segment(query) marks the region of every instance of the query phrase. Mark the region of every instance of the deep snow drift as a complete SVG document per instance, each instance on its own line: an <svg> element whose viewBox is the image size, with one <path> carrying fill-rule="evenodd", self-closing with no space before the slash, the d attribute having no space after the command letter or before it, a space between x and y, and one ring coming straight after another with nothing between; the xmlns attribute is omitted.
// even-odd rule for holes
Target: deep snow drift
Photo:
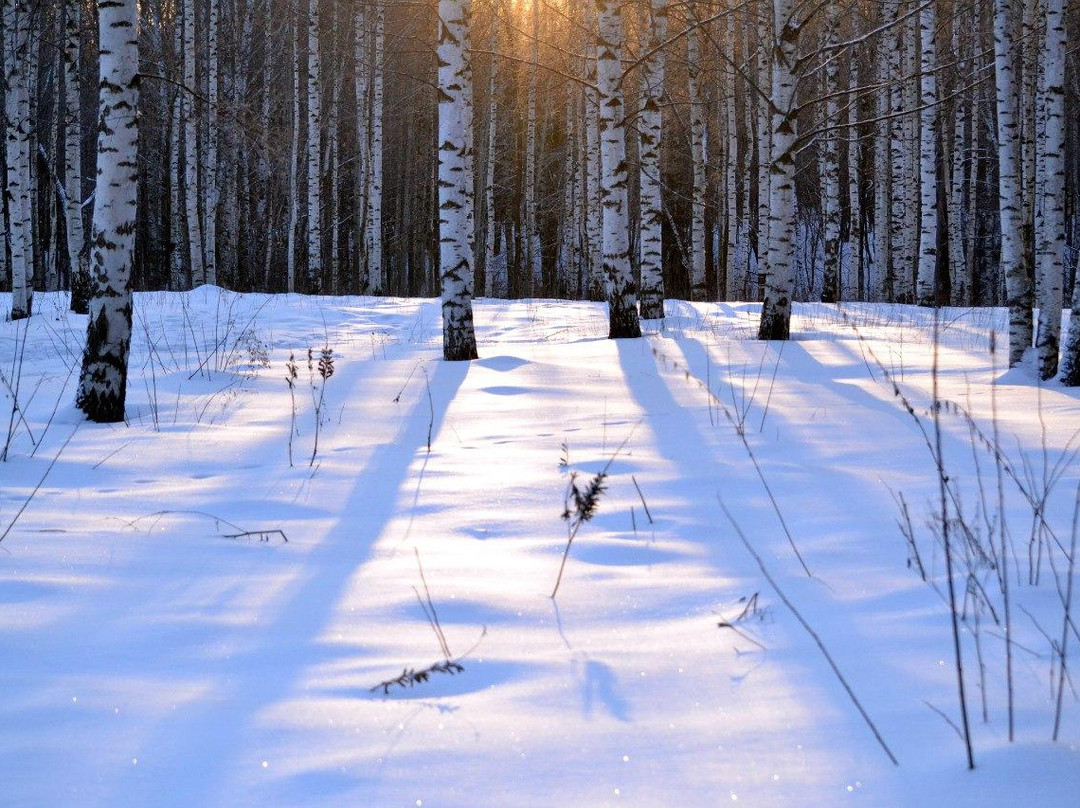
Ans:
<svg viewBox="0 0 1080 808"><path fill-rule="evenodd" d="M13 438L0 472L0 533L17 520L0 544L0 803L6 806L566 806L1075 805L1080 791L1080 707L1067 679L1059 743L1052 742L1067 561L1079 467L1072 457L1080 392L1036 384L1029 367L1003 372L1004 350L988 351L989 330L1003 328L1003 312L946 310L939 325L940 409L966 677L977 770L965 770L940 531L939 487L931 451L932 313L902 306L797 307L790 343L755 342L757 305L668 303L668 320L637 341L607 341L604 308L593 303L478 301L479 361L442 363L437 300L240 296L205 287L189 294L138 294L126 425L88 425L71 404L86 319L68 314L61 295L39 295L30 323L0 323L0 410ZM769 585L721 510L721 498L790 601L813 627L901 765L893 767L816 645ZM597 513L577 531L557 600L549 598L568 533L561 516L570 479L581 487L607 468ZM1004 501L1014 643L1016 742L1008 743L998 502ZM458 671L384 693L378 683L446 660L421 604L429 597ZM333 349L334 374L324 381L317 365L322 347ZM915 547L904 537L901 498L907 505ZM992 452L995 406L1000 463Z"/></svg>

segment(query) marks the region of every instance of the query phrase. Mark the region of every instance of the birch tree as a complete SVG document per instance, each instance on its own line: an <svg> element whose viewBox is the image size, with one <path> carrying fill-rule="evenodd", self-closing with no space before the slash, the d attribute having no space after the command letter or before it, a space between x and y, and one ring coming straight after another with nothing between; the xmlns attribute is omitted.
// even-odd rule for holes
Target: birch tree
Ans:
<svg viewBox="0 0 1080 808"><path fill-rule="evenodd" d="M1016 17L1013 0L994 0L994 45L998 142L999 208L1001 235L1001 263L1005 279L1007 303L1009 310L1009 365L1019 364L1025 350L1031 345L1033 321L1031 288L1025 268L1022 205L1019 103L1017 76Z"/></svg>
<svg viewBox="0 0 1080 808"><path fill-rule="evenodd" d="M700 27L694 25L687 35L687 80L688 84L692 173L690 259L690 292L692 300L703 301L706 297L706 267L705 242L707 177L706 172L706 127L705 104L701 78L702 53Z"/></svg>
<svg viewBox="0 0 1080 808"><path fill-rule="evenodd" d="M29 317L32 311L34 254L32 214L31 137L32 122L30 112L31 77L28 73L32 14L25 0L3 0L3 27L6 75L5 102L6 134L6 197L8 216L8 236L12 282L12 305L10 316L13 321Z"/></svg>
<svg viewBox="0 0 1080 808"><path fill-rule="evenodd" d="M472 81L468 50L471 20L471 0L439 0L438 73L439 100L438 109L438 152L440 273L442 294L443 336L444 358L449 361L476 359L477 355L472 308L473 252L469 229L469 197L474 192L469 157L470 139L466 133L473 125L471 94L466 92L466 85Z"/></svg>
<svg viewBox="0 0 1080 808"><path fill-rule="evenodd" d="M920 220L917 277L917 301L922 306L933 306L936 301L936 288L935 281L937 261L938 221L937 154L937 115L936 64L934 38L936 27L936 0L931 0L923 5L919 12L920 69L919 74L920 98L919 127Z"/></svg>
<svg viewBox="0 0 1080 808"><path fill-rule="evenodd" d="M629 249L628 171L626 158L624 105L621 84L622 75L621 62L623 39L621 8L614 0L597 0L597 81L600 110L601 193L603 239L603 268L608 287L609 321L609 338L641 337L636 290L631 268Z"/></svg>
<svg viewBox="0 0 1080 808"><path fill-rule="evenodd" d="M366 195L369 248L369 287L373 294L384 294L387 288L384 263L383 236L384 133L383 129L384 101L385 21L385 0L375 0L374 13L373 51L370 126L370 182Z"/></svg>
<svg viewBox="0 0 1080 808"><path fill-rule="evenodd" d="M306 269L307 293L317 294L321 291L322 271L322 187L321 134L322 130L321 93L321 70L319 36L319 0L309 0L307 19L307 133L305 159L307 179L307 210Z"/></svg>
<svg viewBox="0 0 1080 808"><path fill-rule="evenodd" d="M182 38L183 78L184 90L181 94L182 115L184 130L184 174L185 214L192 286L198 286L207 283L205 267L203 239L199 200L199 161L196 99L191 90L196 87L195 40L195 18L196 12L194 0L184 0Z"/></svg>
<svg viewBox="0 0 1080 808"><path fill-rule="evenodd" d="M1062 0L1046 0L1045 15L1045 32L1042 56L1043 70L1040 76L1038 100L1044 116L1044 132L1038 143L1036 217L1036 252L1039 306L1038 328L1036 341L1040 377L1046 381L1057 374L1063 289L1065 236L1065 73L1066 39Z"/></svg>
<svg viewBox="0 0 1080 808"><path fill-rule="evenodd" d="M797 110L795 104L795 67L801 26L796 0L772 0L773 26L771 86L772 90L770 103L772 120L769 178L769 205L766 285L758 334L759 340L789 339L794 274L793 269L795 218L795 151L797 132Z"/></svg>
<svg viewBox="0 0 1080 808"><path fill-rule="evenodd" d="M64 7L65 36L64 49L65 113L64 122L65 182L64 210L71 292L70 309L76 313L84 314L88 312L89 278L85 248L85 232L83 216L83 178L81 124L81 73L80 66L81 0L66 0Z"/></svg>
<svg viewBox="0 0 1080 808"><path fill-rule="evenodd" d="M640 213L639 249L641 282L641 318L655 319L664 317L664 287L662 267L662 202L661 198L660 155L662 132L662 108L665 68L665 54L659 46L667 37L667 0L651 0L647 19L650 23L648 44L653 53L644 61L642 110L639 117Z"/></svg>
<svg viewBox="0 0 1080 808"><path fill-rule="evenodd" d="M99 0L100 110L98 145L98 164L92 234L91 259L92 290L89 306L89 319L76 404L93 422L118 422L124 419L128 359L132 324L131 272L134 258L138 168L138 13L136 0Z"/></svg>
<svg viewBox="0 0 1080 808"><path fill-rule="evenodd" d="M824 266L823 270L821 300L826 303L836 303L839 299L841 250L841 209L839 171L839 145L836 130L830 128L825 135L821 169L823 189ZM839 110L839 61L834 52L839 39L839 22L840 10L838 0L828 0L825 7L825 42L828 54L825 69L825 123L827 127L837 127Z"/></svg>

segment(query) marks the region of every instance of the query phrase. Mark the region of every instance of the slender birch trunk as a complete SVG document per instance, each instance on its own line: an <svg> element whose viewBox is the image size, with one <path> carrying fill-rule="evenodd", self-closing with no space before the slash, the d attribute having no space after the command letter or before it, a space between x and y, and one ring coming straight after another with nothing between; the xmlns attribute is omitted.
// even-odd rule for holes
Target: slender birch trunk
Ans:
<svg viewBox="0 0 1080 808"><path fill-rule="evenodd" d="M471 20L471 0L439 0L438 74L439 94L439 160L438 173L440 265L442 300L444 358L449 361L476 359L477 354L472 311L473 253L469 231L469 197L473 192L473 179L470 174L469 143L468 132L474 124L470 93L466 93L466 85L472 82L469 51L469 39Z"/></svg>
<svg viewBox="0 0 1080 808"><path fill-rule="evenodd" d="M736 90L736 71L725 68L723 72L723 125L726 137L726 146L724 150L724 215L725 237L723 285L719 289L721 298L725 300L735 299L736 278L737 274L736 268L740 233L737 189L738 155L738 146ZM736 49L735 21L734 15L728 15L726 22L727 43L734 53Z"/></svg>
<svg viewBox="0 0 1080 808"><path fill-rule="evenodd" d="M612 0L596 0L598 22L597 45L597 81L600 105L601 201L603 216L603 268L609 291L609 338L640 337L636 289L630 263L628 185L625 142L625 115L621 83L622 73L623 25L620 7Z"/></svg>
<svg viewBox="0 0 1080 808"><path fill-rule="evenodd" d="M65 143L65 203L64 208L71 291L71 312L85 314L88 310L89 280L82 204L83 200L83 177L85 173L82 160L81 87L80 53L81 49L81 0L65 0L65 29L64 62L65 68L65 117L64 121Z"/></svg>
<svg viewBox="0 0 1080 808"><path fill-rule="evenodd" d="M866 290L865 275L866 265L863 248L863 210L860 195L862 184L862 139L856 123L859 118L858 89L859 83L859 63L857 53L853 50L850 61L847 106L847 124L845 140L849 207L848 228L849 256L846 273L841 271L840 286L841 299L866 300Z"/></svg>
<svg viewBox="0 0 1080 808"><path fill-rule="evenodd" d="M184 61L183 76L184 89L181 94L182 113L184 130L184 179L185 209L192 284L198 286L207 283L206 268L204 258L204 244L199 202L199 179L198 122L197 111L191 89L196 87L195 40L195 0L183 0L182 57Z"/></svg>
<svg viewBox="0 0 1080 808"><path fill-rule="evenodd" d="M138 168L137 74L138 70L138 13L136 0L99 0L100 108L99 153L91 254L93 292L90 299L88 330L76 403L92 422L119 422L124 418L128 360L132 322L131 274L134 258Z"/></svg>
<svg viewBox="0 0 1080 808"><path fill-rule="evenodd" d="M938 227L937 159L936 146L937 114L936 61L934 38L936 27L936 0L932 0L922 6L919 13L920 68L919 155L920 205L919 247L917 277L917 302L923 306L933 306L936 302L936 280Z"/></svg>
<svg viewBox="0 0 1080 808"><path fill-rule="evenodd" d="M181 216L181 190L182 178L180 155L183 141L182 126L182 103L181 94L183 90L178 88L170 105L170 197L170 268L170 290L179 291L189 287L185 273L183 220ZM73 282L72 301L72 310L75 311L75 286ZM89 272L87 272L87 306L89 294ZM179 25L177 38L179 41Z"/></svg>
<svg viewBox="0 0 1080 808"><path fill-rule="evenodd" d="M826 303L836 303L839 299L841 248L841 202L840 198L838 129L831 128L825 133L822 160L824 257L821 300ZM839 39L839 24L840 10L838 0L827 0L825 11L825 36L828 58L825 68L825 126L837 127L839 111L839 60L834 52Z"/></svg>
<svg viewBox="0 0 1080 808"><path fill-rule="evenodd" d="M1065 153L1065 56L1067 48L1063 7L1063 0L1045 0L1045 31L1038 99L1044 118L1044 132L1039 141L1036 211L1038 239L1036 245L1039 314L1036 344L1038 350L1040 378L1048 380L1057 374L1063 292L1065 233L1065 178L1066 174Z"/></svg>
<svg viewBox="0 0 1080 808"><path fill-rule="evenodd" d="M496 241L495 182L497 115L497 86L498 64L497 54L499 33L499 9L491 15L491 28L489 34L489 72L487 94L488 105L484 173L484 207L485 211L483 244L484 266L484 279L483 296L490 297L493 293L493 280L496 251Z"/></svg>
<svg viewBox="0 0 1080 808"><path fill-rule="evenodd" d="M688 86L692 169L690 293L692 300L702 301L706 299L706 263L705 259L706 221L705 199L707 191L706 158L705 150L706 126L704 93L701 84L701 66L702 60L700 28L694 28L687 34L687 76Z"/></svg>
<svg viewBox="0 0 1080 808"><path fill-rule="evenodd" d="M371 86L371 119L369 186L366 193L369 254L368 258L370 291L374 294L386 294L387 284L383 253L383 195L384 173L383 161L384 145L383 116L384 112L385 0L376 0L374 9L373 54Z"/></svg>
<svg viewBox="0 0 1080 808"><path fill-rule="evenodd" d="M1009 310L1009 365L1014 366L1021 361L1024 351L1031 345L1033 324L1032 295L1024 260L1024 243L1022 211L1021 162L1020 148L1021 124L1018 118L1018 89L1017 74L1018 56L1015 38L1016 19L1013 0L994 0L994 35L998 138L999 182L999 209L1001 232L1001 262L1005 279L1007 303Z"/></svg>
<svg viewBox="0 0 1080 808"><path fill-rule="evenodd" d="M24 0L5 0L3 7L3 33L6 41L5 54L6 79L5 108L7 146L6 153L6 170L9 236L12 283L12 298L11 321L29 317L32 311L34 254L32 215L31 137L30 96L28 69L31 25L31 12Z"/></svg>
<svg viewBox="0 0 1080 808"><path fill-rule="evenodd" d="M527 286L532 296L538 297L543 294L542 270L536 189L537 145L537 114L540 24L540 0L531 0L531 36L528 72L526 123L526 139L524 161L524 228L525 268L528 280Z"/></svg>
<svg viewBox="0 0 1080 808"><path fill-rule="evenodd" d="M299 222L299 192L300 104L300 75L301 71L300 52L300 44L301 30L298 11L293 9L290 13L292 56L291 62L292 72L292 110L289 175L289 217L287 233L286 260L286 292L293 293L296 287L296 241Z"/></svg>
<svg viewBox="0 0 1080 808"><path fill-rule="evenodd" d="M768 272L758 336L762 340L788 339L790 334L791 301L794 283L795 185L795 151L797 131L797 110L795 104L795 67L801 23L797 16L797 0L773 0L772 93L772 131L770 161L769 218L767 263Z"/></svg>
<svg viewBox="0 0 1080 808"><path fill-rule="evenodd" d="M877 52L877 81L883 88L877 95L875 110L877 118L874 135L873 235L872 239L873 253L871 277L868 282L867 298L871 301L891 300L893 295L891 276L892 258L892 213L891 196L892 192L891 145L892 124L888 117L891 111L891 83L897 79L891 72L893 65L891 42L891 34L887 33L882 36ZM894 4L889 4L882 9L881 22L886 24L895 19Z"/></svg>
<svg viewBox="0 0 1080 808"><path fill-rule="evenodd" d="M661 168L660 152L662 133L662 101L664 89L665 59L663 50L657 50L643 65L643 99L639 122L640 218L639 251L641 282L641 317L645 319L664 318L664 288L662 266L662 209L660 172ZM667 0L651 0L648 46L654 49L667 39Z"/></svg>
<svg viewBox="0 0 1080 808"><path fill-rule="evenodd" d="M218 118L219 78L219 0L208 0L207 61L207 84L204 176L202 185L205 196L205 222L204 231L206 284L218 285L217 260L217 217L220 200L218 146L219 133Z"/></svg>
<svg viewBox="0 0 1080 808"><path fill-rule="evenodd" d="M322 277L322 149L321 73L319 31L319 0L309 0L307 19L307 104L306 149L305 158L307 181L306 291L310 294L317 294L321 291Z"/></svg>
<svg viewBox="0 0 1080 808"><path fill-rule="evenodd" d="M757 128L758 170L757 174L758 202L756 214L757 252L757 273L756 286L758 299L764 300L768 280L769 268L767 259L769 235L769 213L771 177L772 129L773 122L769 99L757 97ZM772 2L763 4L758 15L757 29L760 51L757 68L759 87L771 98L772 88Z"/></svg>
<svg viewBox="0 0 1080 808"><path fill-rule="evenodd" d="M601 203L601 185L600 96L597 88L598 76L598 66L595 47L586 46L585 73L586 88L584 93L586 189L586 218L585 227L589 268L589 298L595 300L606 300L608 296L607 280L603 268L603 211ZM586 0L585 37L595 38L597 22L596 7L590 0Z"/></svg>

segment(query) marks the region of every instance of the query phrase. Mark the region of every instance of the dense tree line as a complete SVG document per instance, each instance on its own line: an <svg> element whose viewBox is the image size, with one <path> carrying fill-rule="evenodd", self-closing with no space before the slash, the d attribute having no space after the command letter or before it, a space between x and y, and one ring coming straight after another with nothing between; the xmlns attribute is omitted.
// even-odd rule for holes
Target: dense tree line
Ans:
<svg viewBox="0 0 1080 808"><path fill-rule="evenodd" d="M135 288L182 289L209 282L240 290L437 295L447 258L438 236L445 209L440 113L446 5L458 7L469 122L462 134L463 216L470 252L465 283L477 295L591 297L656 317L664 299L762 299L761 337L786 338L791 300L857 300L1010 307L1012 361L1037 342L1043 376L1056 374L1062 301L1071 300L1080 238L1080 54L1080 6L1060 0L753 0L748 3L657 0L582 3L553 0L411 0L146 0L139 4L139 121ZM30 312L33 289L73 288L73 307L85 310L99 115L98 5L82 0L4 0L5 133L3 284L14 292L13 317Z"/></svg>

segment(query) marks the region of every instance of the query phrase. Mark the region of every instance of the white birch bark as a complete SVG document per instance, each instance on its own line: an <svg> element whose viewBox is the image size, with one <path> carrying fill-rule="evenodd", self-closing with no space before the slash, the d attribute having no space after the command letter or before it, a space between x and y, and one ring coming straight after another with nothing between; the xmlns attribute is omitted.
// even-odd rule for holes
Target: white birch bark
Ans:
<svg viewBox="0 0 1080 808"><path fill-rule="evenodd" d="M701 68L702 60L700 28L694 28L687 34L687 78L688 84L692 171L690 291L691 299L699 301L706 299L705 223L705 209L707 185L705 143L706 133L705 101L701 81Z"/></svg>
<svg viewBox="0 0 1080 808"><path fill-rule="evenodd" d="M607 282L603 269L602 251L603 229L603 215L601 200L600 100L597 85L598 71L595 46L586 45L585 75L586 87L584 92L586 191L585 229L589 270L589 298L595 300L606 300L608 295ZM596 36L596 8L593 2L586 0L585 36L591 38Z"/></svg>
<svg viewBox="0 0 1080 808"><path fill-rule="evenodd" d="M1014 0L994 0L994 35L999 174L999 209L1001 232L1001 263L1005 279L1007 304L1009 309L1009 365L1019 364L1025 350L1031 345L1033 321L1031 288L1025 266L1022 209L1020 130L1017 75L1018 57L1015 34L1016 22Z"/></svg>
<svg viewBox="0 0 1080 808"><path fill-rule="evenodd" d="M763 340L788 339L790 334L791 301L794 281L795 187L795 150L797 130L797 110L795 106L795 66L801 23L798 17L796 0L773 0L772 89L771 103L772 117L771 136L767 265L767 278L758 335Z"/></svg>
<svg viewBox="0 0 1080 808"><path fill-rule="evenodd" d="M202 185L205 198L204 252L206 283L210 285L218 285L217 260L217 219L220 200L218 146L219 138L218 113L219 83L219 0L208 0L207 57L207 84L204 176Z"/></svg>
<svg viewBox="0 0 1080 808"><path fill-rule="evenodd" d="M438 125L439 166L438 171L440 270L442 301L444 358L449 361L475 359L477 355L472 311L473 253L469 229L469 197L473 192L473 180L470 171L468 131L473 127L473 112L466 86L472 79L469 61L469 32L471 21L471 0L439 0L438 73L439 96Z"/></svg>
<svg viewBox="0 0 1080 808"><path fill-rule="evenodd" d="M483 244L484 264L484 279L483 296L492 297L496 251L496 220L494 187L496 158L497 106L497 86L498 64L497 54L499 33L499 11L497 8L491 16L489 38L489 72L487 94L488 99L484 173L484 208L485 212Z"/></svg>
<svg viewBox="0 0 1080 808"><path fill-rule="evenodd" d="M537 112L540 22L540 0L530 0L531 31L526 108L526 139L524 161L524 229L525 269L528 279L526 287L534 298L543 295L542 265L538 221L536 186L537 150Z"/></svg>
<svg viewBox="0 0 1080 808"><path fill-rule="evenodd" d="M639 248L641 283L640 301L642 319L655 319L664 317L664 289L662 267L662 210L660 174L661 167L660 154L662 131L662 101L664 89L665 57L663 50L657 50L643 64L643 102L639 117L640 217ZM647 47L654 48L667 39L667 0L651 0Z"/></svg>
<svg viewBox="0 0 1080 808"><path fill-rule="evenodd" d="M769 211L771 176L770 165L772 146L772 113L767 99L756 96L756 111L758 162L757 182L758 188L758 202L756 216L757 250L756 259L757 267L756 290L758 299L764 300L769 271L767 258L769 234ZM771 97L772 89L772 3L763 4L757 17L757 29L760 52L757 67L757 82L762 91Z"/></svg>
<svg viewBox="0 0 1080 808"><path fill-rule="evenodd" d="M372 294L386 294L387 286L384 263L383 226L384 138L383 117L384 113L385 27L385 0L376 0L374 8L373 55L371 84L370 153L369 185L366 196L367 205L369 289Z"/></svg>
<svg viewBox="0 0 1080 808"><path fill-rule="evenodd" d="M181 95L182 112L184 131L184 178L185 214L191 277L193 287L207 283L204 256L204 245L199 202L199 165L197 111L191 90L196 87L195 42L195 0L183 0L182 57L184 61L183 76L184 89Z"/></svg>
<svg viewBox="0 0 1080 808"><path fill-rule="evenodd" d="M369 212L367 203L368 191L372 182L369 172L372 168L372 91L372 38L368 27L367 3L356 3L353 15L353 96L356 106L356 171L355 175L356 221L354 236L356 243L356 285L362 295L370 293L368 258L370 251L368 237Z"/></svg>
<svg viewBox="0 0 1080 808"><path fill-rule="evenodd" d="M328 183L330 195L328 216L330 225L329 244L329 258L330 292L334 295L341 294L340 227L340 194L339 171L340 162L339 111L342 105L343 73L338 69L331 77L331 94L327 133L327 163ZM336 29L336 12L331 19L331 31ZM332 11L336 11L336 7L332 6Z"/></svg>
<svg viewBox="0 0 1080 808"><path fill-rule="evenodd" d="M735 298L738 246L740 234L736 187L738 166L738 134L736 126L736 72L725 67L722 74L723 82L722 122L726 138L726 145L724 151L724 225L725 229L723 286L719 289L722 300L731 300ZM734 15L728 15L726 22L727 43L734 53L736 49L735 24Z"/></svg>
<svg viewBox="0 0 1080 808"><path fill-rule="evenodd" d="M849 208L848 229L849 259L845 267L841 267L840 288L841 299L865 300L865 268L863 241L863 213L860 195L862 172L862 140L856 124L859 118L858 92L859 82L859 62L857 53L853 51L851 56L848 87L850 92L846 99L847 106L846 153ZM858 28L853 33L858 34Z"/></svg>
<svg viewBox="0 0 1080 808"><path fill-rule="evenodd" d="M1065 211L1065 147L1065 55L1067 50L1063 0L1045 0L1045 31L1038 99L1044 119L1044 131L1039 143L1036 209L1036 259L1039 313L1036 343L1040 377L1045 380L1057 375L1063 289L1066 216Z"/></svg>
<svg viewBox="0 0 1080 808"><path fill-rule="evenodd" d="M872 250L869 276L867 280L867 300L874 301L891 299L892 290L890 278L891 256L891 187L892 183L891 160L891 123L888 118L891 108L891 92L888 88L895 78L889 74L892 67L891 48L888 47L891 37L887 32L881 38L876 49L876 79L883 89L878 92L875 104L876 123L874 127L873 194L873 230L869 240ZM882 10L881 22L886 23L890 20L891 6L885 6Z"/></svg>
<svg viewBox="0 0 1080 808"><path fill-rule="evenodd" d="M27 73L30 46L31 12L24 0L5 0L3 7L6 79L5 106L7 149L6 169L9 239L11 260L12 298L11 321L29 317L32 312L34 252L32 219L31 130L29 77Z"/></svg>
<svg viewBox="0 0 1080 808"><path fill-rule="evenodd" d="M597 81L600 109L601 193L603 239L603 270L608 285L609 323L609 338L641 337L636 290L630 262L629 230L628 177L625 142L625 117L621 81L622 76L621 59L623 44L623 26L620 6L613 0L597 0Z"/></svg>
<svg viewBox="0 0 1080 808"><path fill-rule="evenodd" d="M64 147L65 157L65 191L64 210L71 292L71 311L78 313L87 313L89 277L85 249L85 232L82 206L83 196L82 183L84 172L82 163L80 39L81 23L81 0L66 0L64 5L65 37L64 49L65 87Z"/></svg>
<svg viewBox="0 0 1080 808"><path fill-rule="evenodd" d="M890 301L909 302L906 278L910 271L907 261L906 227L908 198L907 189L909 182L906 160L910 150L905 135L905 112L904 51L906 22L900 21L900 0L889 0L886 9L886 21L891 25L888 36L888 79L890 83L891 117L889 124L889 159L890 163L888 257L885 279L886 298Z"/></svg>
<svg viewBox="0 0 1080 808"><path fill-rule="evenodd" d="M137 162L138 138L137 102L138 42L138 12L135 0L99 0L100 107L99 154L91 253L93 290L90 298L88 330L76 403L92 422L117 422L123 420L132 319L131 274L134 257L138 167Z"/></svg>
<svg viewBox="0 0 1080 808"><path fill-rule="evenodd" d="M305 158L307 181L306 291L310 294L317 294L321 291L322 271L322 150L321 72L319 34L319 0L309 0L307 19L307 104L306 149Z"/></svg>
<svg viewBox="0 0 1080 808"><path fill-rule="evenodd" d="M181 94L183 90L178 88L170 107L170 238L171 242L170 257L170 290L179 291L188 288L185 272L183 219L181 215L181 190L182 178L180 155L183 143L182 122L182 105ZM87 272L87 291L90 276ZM177 44L179 44L179 25L177 35ZM73 311L75 293L73 284Z"/></svg>
<svg viewBox="0 0 1080 808"><path fill-rule="evenodd" d="M837 129L839 109L839 60L834 50L839 40L839 22L840 10L838 0L826 0L825 15L825 36L828 58L825 68L825 126L829 127L824 136L824 147L822 151L821 168L823 191L822 207L823 211L824 259L821 300L826 303L836 303L839 299L841 248L840 242L841 210L839 172L839 147Z"/></svg>
<svg viewBox="0 0 1080 808"><path fill-rule="evenodd" d="M936 61L934 37L936 28L936 0L924 4L919 11L920 73L919 156L920 217L917 280L917 302L923 306L933 306L936 301L936 277L938 228L937 158L936 149L937 112Z"/></svg>
<svg viewBox="0 0 1080 808"><path fill-rule="evenodd" d="M301 30L298 11L290 11L292 56L292 110L289 175L289 218L287 232L286 261L286 293L294 293L296 286L296 240L299 221L299 162L300 124L300 42Z"/></svg>

